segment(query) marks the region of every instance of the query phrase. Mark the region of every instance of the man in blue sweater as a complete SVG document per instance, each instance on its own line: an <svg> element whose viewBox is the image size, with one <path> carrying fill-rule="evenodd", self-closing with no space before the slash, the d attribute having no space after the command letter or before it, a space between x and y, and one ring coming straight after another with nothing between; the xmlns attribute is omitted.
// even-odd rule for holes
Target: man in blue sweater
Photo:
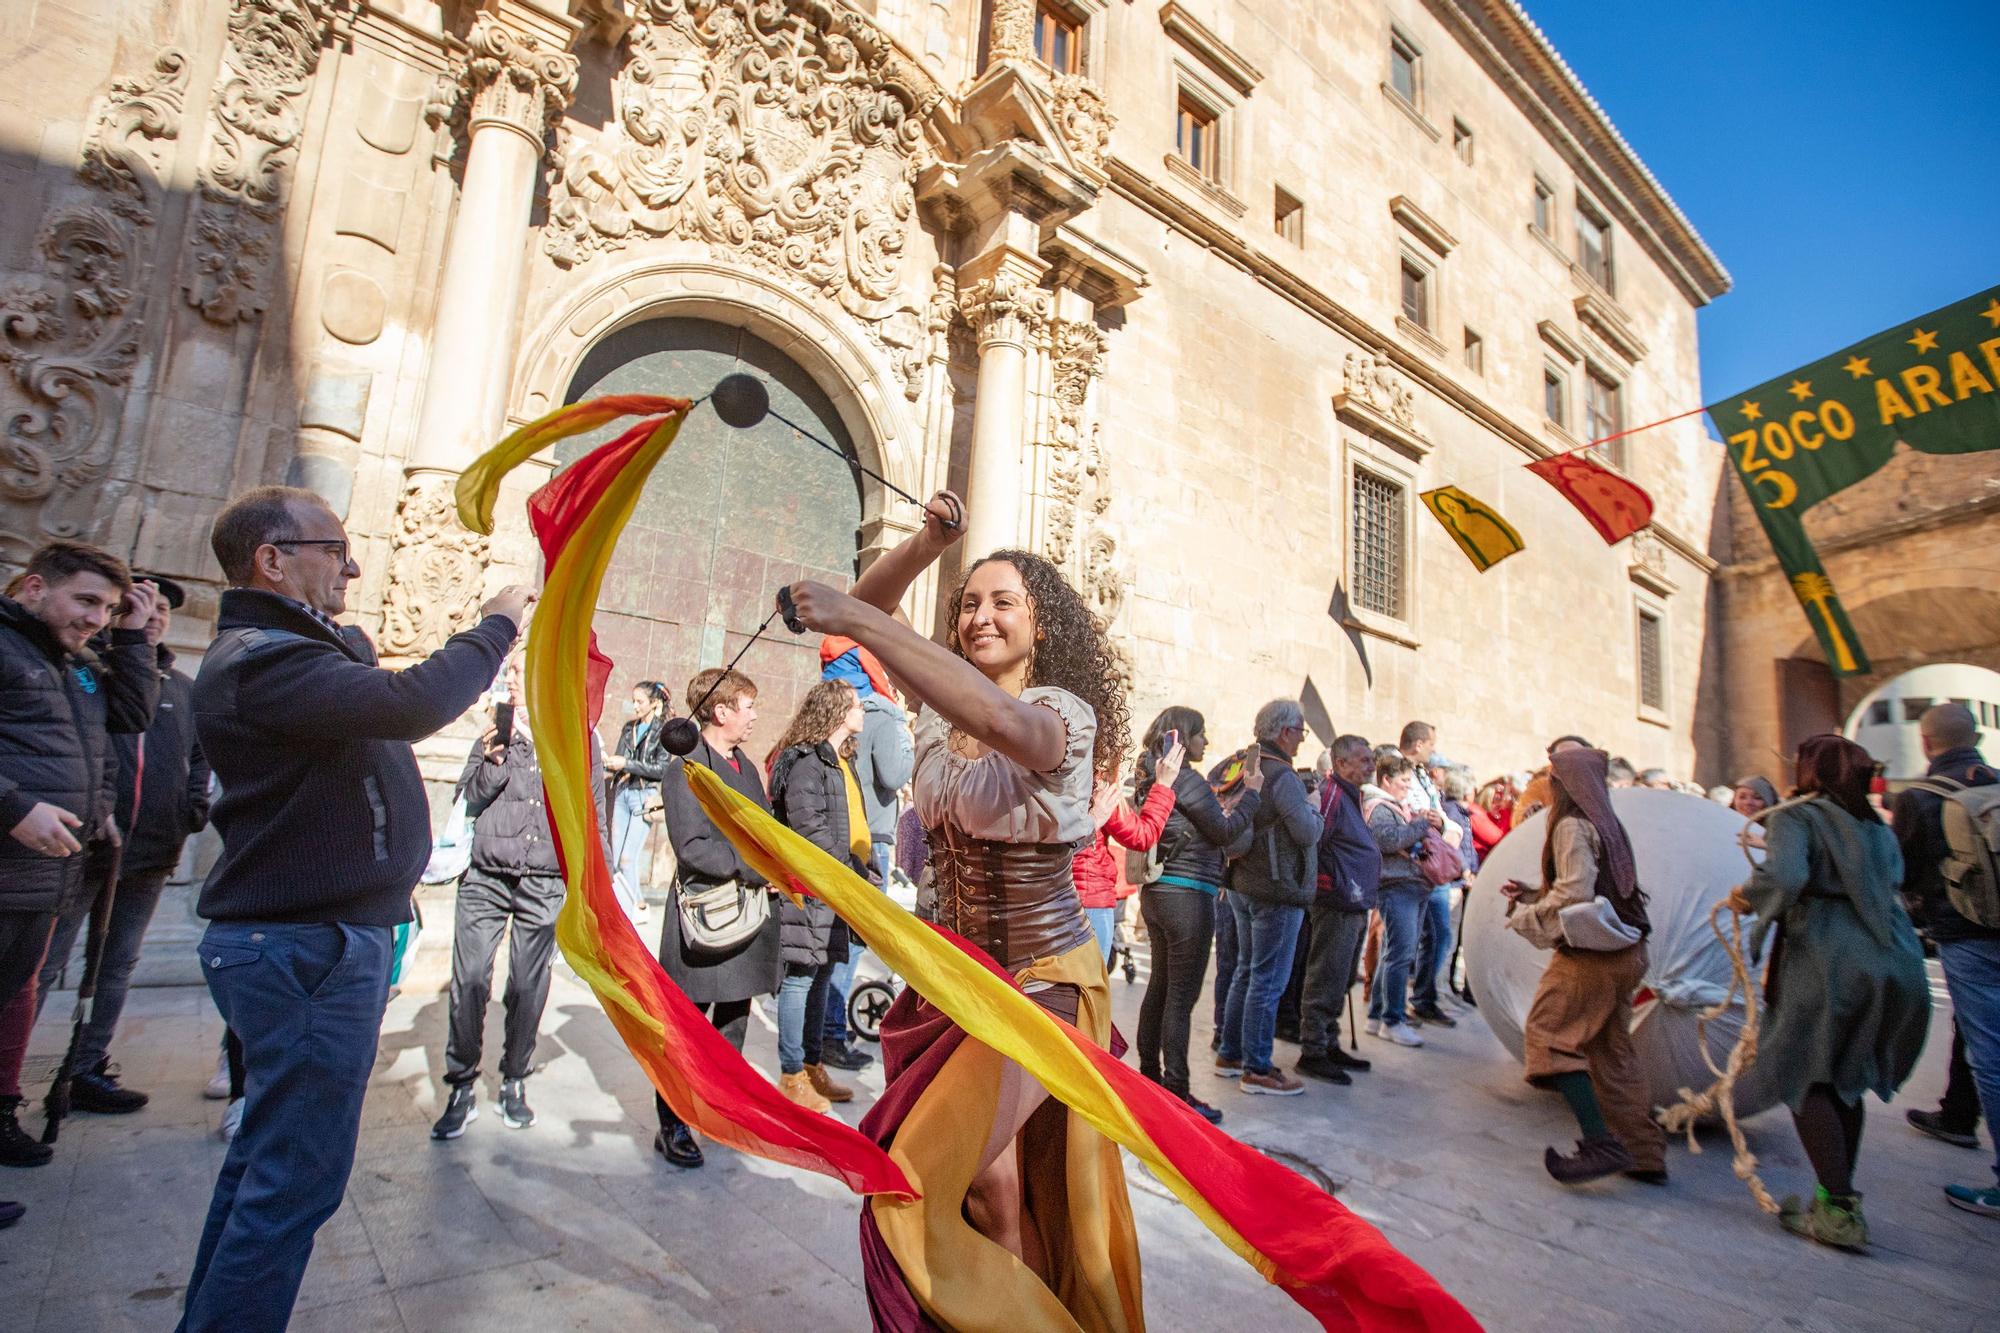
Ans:
<svg viewBox="0 0 2000 1333"><path fill-rule="evenodd" d="M387 996L392 930L411 917L411 894L431 849L428 804L411 743L440 729L466 711L497 675L533 596L509 586L482 606L480 622L407 671L378 670L364 636L336 624L350 579L359 576L341 521L311 491L265 486L233 501L215 519L210 542L230 586L219 601L218 634L199 671L193 695L198 737L223 790L211 813L224 848L199 897L198 912L210 921L199 958L218 1009L243 1045L247 1093L241 1128L225 1156L187 1290L182 1330L279 1330L288 1322L318 1229L344 1195Z"/></svg>

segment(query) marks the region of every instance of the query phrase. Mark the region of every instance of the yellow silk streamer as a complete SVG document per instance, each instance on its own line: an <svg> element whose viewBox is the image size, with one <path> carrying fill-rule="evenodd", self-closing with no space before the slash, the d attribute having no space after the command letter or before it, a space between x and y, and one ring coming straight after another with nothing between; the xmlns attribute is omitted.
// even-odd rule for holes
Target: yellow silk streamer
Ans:
<svg viewBox="0 0 2000 1333"><path fill-rule="evenodd" d="M722 782L711 770L691 762L685 766L692 790L706 813L752 867L796 898L805 887L828 904L894 972L970 1037L1020 1065L1052 1095L1104 1135L1129 1149L1231 1249L1273 1282L1278 1280L1275 1266L1229 1225L1160 1151L1079 1044L1043 1008L841 864Z"/></svg>

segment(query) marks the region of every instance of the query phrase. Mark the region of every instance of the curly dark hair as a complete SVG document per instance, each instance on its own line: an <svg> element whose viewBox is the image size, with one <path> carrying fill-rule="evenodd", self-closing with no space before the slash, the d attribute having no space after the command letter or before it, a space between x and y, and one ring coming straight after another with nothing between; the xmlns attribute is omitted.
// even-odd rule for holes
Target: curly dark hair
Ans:
<svg viewBox="0 0 2000 1333"><path fill-rule="evenodd" d="M1097 725L1092 764L1097 773L1116 772L1129 744L1129 712L1117 662L1104 623L1051 561L1023 550L1001 549L967 567L949 600L947 646L963 659L966 655L958 639L957 626L965 588L973 572L986 563L1003 560L1017 568L1026 591L1038 639L1031 661L1028 685L1060 688L1078 697L1094 710Z"/></svg>

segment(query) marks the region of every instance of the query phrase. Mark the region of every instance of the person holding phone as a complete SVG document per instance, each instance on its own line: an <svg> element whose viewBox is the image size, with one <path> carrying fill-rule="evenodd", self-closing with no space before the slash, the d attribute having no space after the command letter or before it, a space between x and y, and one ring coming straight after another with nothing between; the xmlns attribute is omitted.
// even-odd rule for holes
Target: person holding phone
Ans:
<svg viewBox="0 0 2000 1333"><path fill-rule="evenodd" d="M1078 853L1073 867L1078 894L1108 967L1111 958L1119 903L1120 869L1110 843L1144 853L1157 845L1176 801L1171 783L1182 767L1185 751L1175 736L1161 742L1167 747L1155 759L1159 779L1136 808L1127 803L1115 772L1097 775L1090 814L1097 829L1094 839Z"/></svg>
<svg viewBox="0 0 2000 1333"><path fill-rule="evenodd" d="M1146 729L1133 799L1145 805L1160 785L1172 789L1173 805L1140 891L1140 910L1151 946L1151 967L1135 1039L1141 1073L1166 1087L1211 1123L1220 1123L1224 1113L1192 1094L1187 1066L1192 1012L1205 981L1216 928L1227 847L1250 836L1265 784L1262 765L1250 764L1242 777L1242 792L1233 810L1225 810L1210 784L1193 765L1205 758L1208 742L1203 714L1178 704L1162 711ZM1163 771L1163 759L1177 745L1189 762L1170 774Z"/></svg>

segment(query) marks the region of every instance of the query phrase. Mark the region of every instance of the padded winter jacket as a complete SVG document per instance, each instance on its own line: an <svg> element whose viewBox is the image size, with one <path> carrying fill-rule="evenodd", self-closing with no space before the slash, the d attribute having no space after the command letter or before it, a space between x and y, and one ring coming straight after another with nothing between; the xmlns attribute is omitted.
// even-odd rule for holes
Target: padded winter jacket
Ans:
<svg viewBox="0 0 2000 1333"><path fill-rule="evenodd" d="M142 734L151 722L160 690L154 652L141 630L110 629L102 652L66 653L45 624L12 599L0 595L0 911L53 911L81 890L91 840L115 804L115 766L109 735ZM42 801L72 812L82 821L71 833L86 849L64 857L45 856L7 834Z"/></svg>
<svg viewBox="0 0 2000 1333"><path fill-rule="evenodd" d="M871 882L876 878L871 867L853 855L846 778L831 743L792 746L779 755L771 771L772 811L782 823ZM779 906L781 952L786 965L818 967L830 958L844 959L849 941L847 929L828 905L816 897L806 897L802 906L782 897Z"/></svg>
<svg viewBox="0 0 2000 1333"><path fill-rule="evenodd" d="M141 737L121 735L112 739L118 758L121 810L128 784L136 788L136 811L126 810L120 823L127 829L120 873L172 870L178 861L185 841L207 825L210 805L210 768L196 737L192 679L173 667L174 655L162 645L156 650L160 694L153 722L143 736L144 764L139 763Z"/></svg>
<svg viewBox="0 0 2000 1333"><path fill-rule="evenodd" d="M552 877L561 873L545 803L543 783L533 737L526 729L516 726L502 758L487 760L483 741L475 741L458 784L458 792L466 801L466 815L474 821L470 867L497 875ZM603 792L601 758L592 744L593 793ZM601 830L604 818L600 801L596 826Z"/></svg>
<svg viewBox="0 0 2000 1333"><path fill-rule="evenodd" d="M1234 810L1226 813L1209 780L1190 767L1184 767L1173 783L1174 807L1161 835L1162 874L1176 880L1219 887L1224 879L1226 855L1238 842L1246 843L1262 799L1257 792L1242 791Z"/></svg>

